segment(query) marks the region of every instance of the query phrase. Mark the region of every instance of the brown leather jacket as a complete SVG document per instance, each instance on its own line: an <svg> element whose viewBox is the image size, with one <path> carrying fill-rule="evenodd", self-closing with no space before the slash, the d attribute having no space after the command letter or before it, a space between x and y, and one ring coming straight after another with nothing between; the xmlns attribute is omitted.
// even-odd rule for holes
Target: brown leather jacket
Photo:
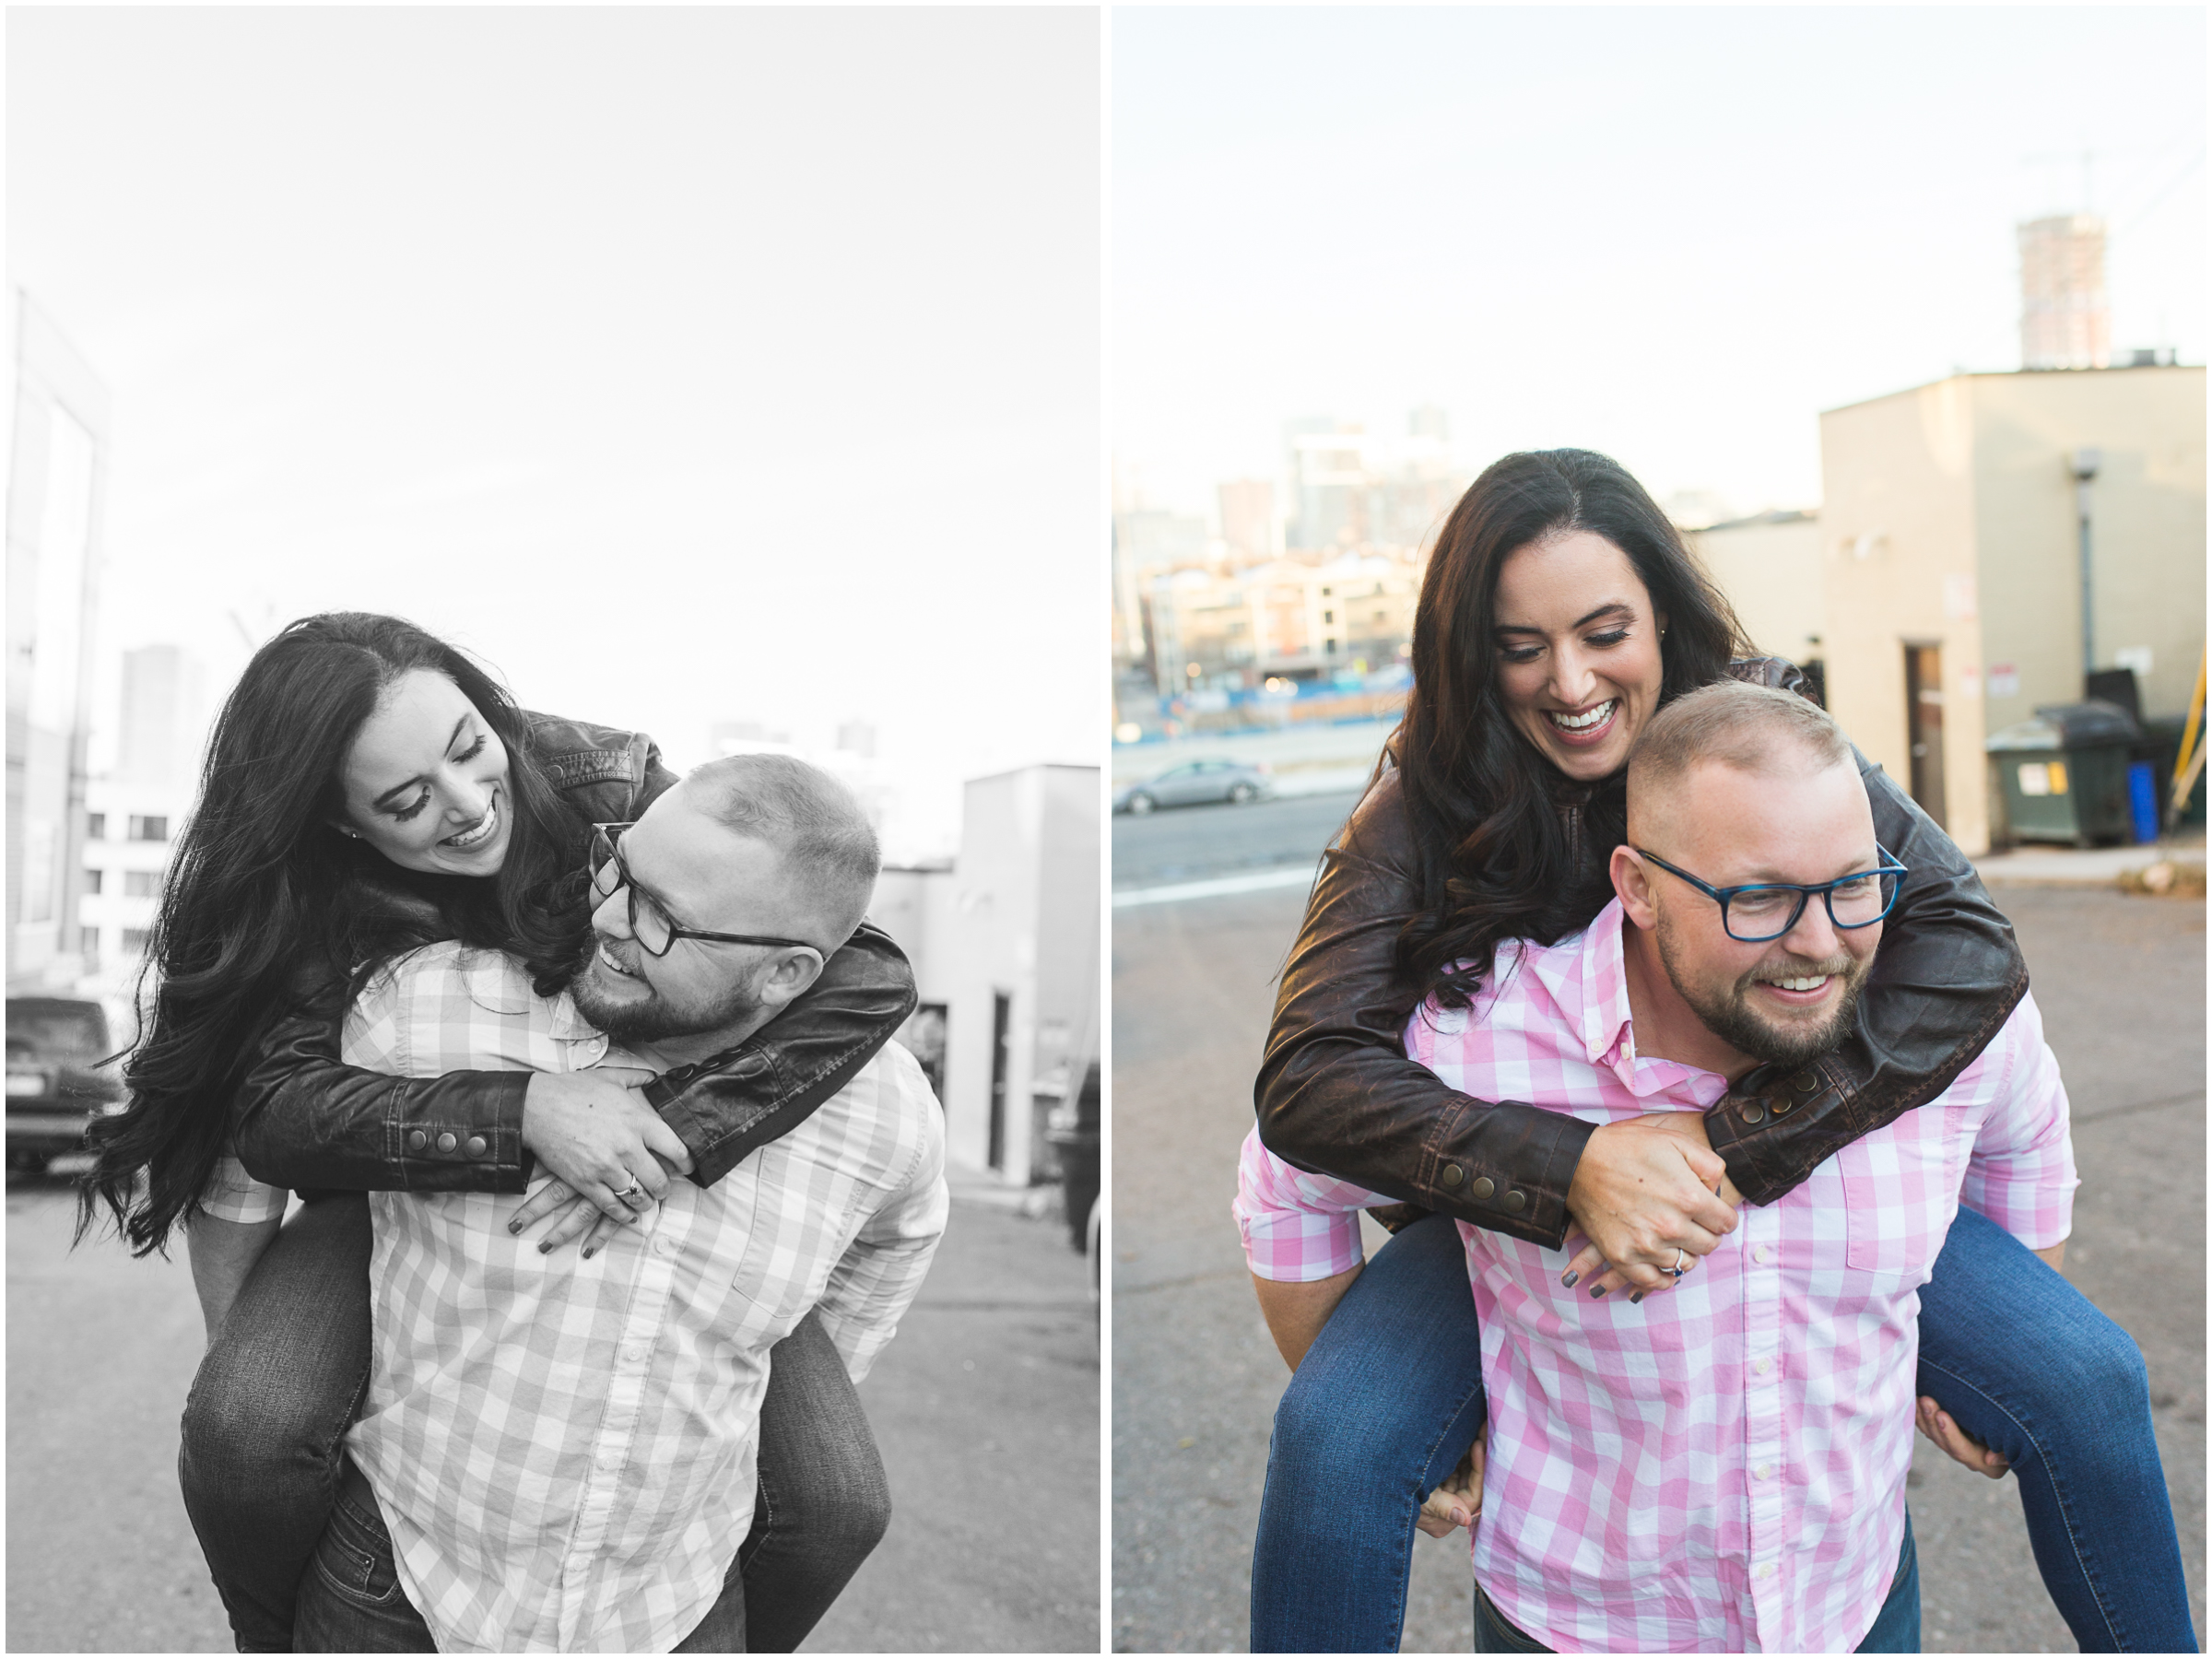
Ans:
<svg viewBox="0 0 2212 1659"><path fill-rule="evenodd" d="M1394 771L1376 781L1328 852L1281 984L1255 1097L1262 1142L1285 1159L1547 1248L1561 1247L1570 1224L1565 1197L1593 1124L1525 1103L1481 1101L1450 1089L1403 1053L1404 994L1394 971L1394 943L1420 892L1416 853ZM1884 931L1853 1034L1839 1050L1783 1077L1761 1066L1704 1114L1712 1144L1747 1199L1765 1205L1789 1191L1839 1147L1939 1094L1995 1033L2027 990L2027 971L2011 932L1962 853L1888 777L1859 755L1878 841L1911 871ZM1735 677L1803 692L1803 677L1788 664L1764 659L1733 665ZM1580 856L1603 862L1612 847L1588 844Z"/></svg>
<svg viewBox="0 0 2212 1659"><path fill-rule="evenodd" d="M271 1029L232 1108L232 1128L238 1157L258 1180L293 1188L523 1192L533 1162L520 1137L527 1073L469 1070L409 1080L344 1065L338 1035L347 999L342 983L312 992ZM755 1149L788 1132L850 1081L906 1018L917 1003L911 966L894 941L865 924L828 960L814 987L740 1047L655 1079L643 1092L693 1154L693 1181L709 1186ZM648 736L533 714L530 752L564 800L585 821L632 820L676 780Z"/></svg>

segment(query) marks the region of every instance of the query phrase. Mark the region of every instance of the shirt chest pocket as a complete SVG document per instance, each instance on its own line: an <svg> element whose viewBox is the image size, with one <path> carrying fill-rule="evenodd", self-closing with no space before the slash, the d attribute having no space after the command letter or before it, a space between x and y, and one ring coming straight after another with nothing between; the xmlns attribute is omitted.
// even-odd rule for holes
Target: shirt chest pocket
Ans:
<svg viewBox="0 0 2212 1659"><path fill-rule="evenodd" d="M1925 1278L1942 1247L1963 1173L1964 1147L1950 1131L1950 1108L1931 1103L1844 1147L1835 1155L1845 1197L1846 1265L1851 1269L1909 1275L1917 1282Z"/></svg>
<svg viewBox="0 0 2212 1659"><path fill-rule="evenodd" d="M743 1196L748 1217L745 1239L729 1283L733 1295L775 1321L795 1317L816 1303L843 1250L850 1230L847 1217L852 1202L851 1182L778 1144L770 1145L724 1179L726 1182L745 1182Z"/></svg>

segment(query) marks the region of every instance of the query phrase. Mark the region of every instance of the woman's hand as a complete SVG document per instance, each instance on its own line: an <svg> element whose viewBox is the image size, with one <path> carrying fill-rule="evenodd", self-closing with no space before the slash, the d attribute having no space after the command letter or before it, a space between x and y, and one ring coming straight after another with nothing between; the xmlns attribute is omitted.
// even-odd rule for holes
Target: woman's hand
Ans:
<svg viewBox="0 0 2212 1659"><path fill-rule="evenodd" d="M560 1218L537 1245L542 1254L582 1238L582 1255L589 1260L622 1223L607 1217L591 1199L579 1195L571 1185L557 1178L547 1182L535 1194L531 1194L509 1223L509 1231L519 1234L551 1214Z"/></svg>
<svg viewBox="0 0 2212 1659"><path fill-rule="evenodd" d="M1955 1461L1992 1479L2000 1479L2009 1471L2009 1463L1999 1453L1990 1450L1965 1434L1933 1397L1922 1396L1917 1400L1916 1423L1919 1431Z"/></svg>
<svg viewBox="0 0 2212 1659"><path fill-rule="evenodd" d="M686 1146L636 1090L592 1071L534 1074L524 1097L522 1140L545 1168L614 1222L626 1223L651 1209L666 1190L670 1170L687 1174L694 1165ZM517 1233L528 1223L519 1212L509 1230Z"/></svg>
<svg viewBox="0 0 2212 1659"><path fill-rule="evenodd" d="M1464 1524L1471 1532L1480 1520L1483 1501L1483 1482L1487 1455L1487 1424L1454 1471L1430 1494L1417 1518L1417 1526L1429 1536L1444 1537Z"/></svg>
<svg viewBox="0 0 2212 1659"><path fill-rule="evenodd" d="M1588 1243L1570 1262L1561 1283L1598 1297L1630 1288L1639 1296L1672 1287L1675 1277L1667 1271L1682 1250L1691 1258L1706 1255L1737 1225L1735 1194L1723 1160L1711 1148L1701 1113L1667 1111L1602 1125L1589 1138L1576 1168L1566 1202Z"/></svg>

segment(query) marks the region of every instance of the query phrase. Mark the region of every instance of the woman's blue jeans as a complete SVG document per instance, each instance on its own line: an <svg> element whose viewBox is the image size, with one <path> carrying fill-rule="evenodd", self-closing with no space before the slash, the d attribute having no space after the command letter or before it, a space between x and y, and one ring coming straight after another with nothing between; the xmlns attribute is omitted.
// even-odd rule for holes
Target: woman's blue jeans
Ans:
<svg viewBox="0 0 2212 1659"><path fill-rule="evenodd" d="M2136 1343L2046 1265L1987 1218L1962 1207L1921 1296L1919 1393L1936 1398L1969 1435L2006 1455L2018 1482L2032 1547L2048 1592L2084 1652L2196 1652L2178 1545L2153 1431L2145 1367ZM1449 1218L1430 1217L1404 1230L1378 1253L1344 1297L1293 1377L1277 1414L1253 1559L1253 1652L1397 1652L1418 1505L1465 1453L1486 1419L1478 1328L1458 1230Z"/></svg>
<svg viewBox="0 0 2212 1659"><path fill-rule="evenodd" d="M372 1239L365 1196L332 1194L304 1204L257 1263L196 1374L182 1419L179 1470L185 1505L241 1652L292 1652L296 1590L335 1505L346 1468L342 1441L365 1393L371 1359L369 1267ZM811 1313L773 1349L759 1427L759 1488L753 1529L734 1546L730 1605L742 1612L746 1651L794 1652L883 1535L890 1513L887 1481L858 1396L818 1316Z"/></svg>

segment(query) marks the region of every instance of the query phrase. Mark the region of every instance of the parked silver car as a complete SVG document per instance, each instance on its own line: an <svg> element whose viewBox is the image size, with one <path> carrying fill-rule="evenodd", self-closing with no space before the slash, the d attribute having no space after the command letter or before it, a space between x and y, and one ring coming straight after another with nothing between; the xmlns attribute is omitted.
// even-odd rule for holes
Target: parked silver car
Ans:
<svg viewBox="0 0 2212 1659"><path fill-rule="evenodd" d="M1142 815L1162 806L1220 802L1241 804L1272 796L1275 788L1267 766L1218 759L1186 761L1142 781L1123 786L1115 792L1112 809Z"/></svg>

